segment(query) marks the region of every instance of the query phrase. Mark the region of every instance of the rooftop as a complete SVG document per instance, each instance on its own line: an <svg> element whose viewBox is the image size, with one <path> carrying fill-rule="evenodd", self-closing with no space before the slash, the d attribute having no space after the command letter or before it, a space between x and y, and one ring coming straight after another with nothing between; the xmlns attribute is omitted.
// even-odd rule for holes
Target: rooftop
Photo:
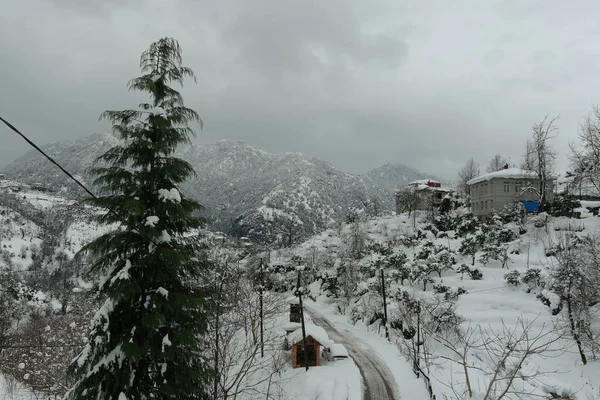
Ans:
<svg viewBox="0 0 600 400"><path fill-rule="evenodd" d="M471 185L486 181L493 179L532 179L537 178L537 174L533 171L518 169L520 168L509 168L485 174L470 180L467 183L467 185Z"/></svg>
<svg viewBox="0 0 600 400"><path fill-rule="evenodd" d="M430 179L422 179L420 180L413 181L407 184L409 185L428 184L429 182L434 183L440 183L440 182Z"/></svg>
<svg viewBox="0 0 600 400"><path fill-rule="evenodd" d="M329 347L333 344L333 341L329 339L327 332L322 328L318 326L309 324L305 324L306 337L310 336L322 345L322 346ZM302 328L296 330L288 335L288 340L290 344L296 344L302 340Z"/></svg>

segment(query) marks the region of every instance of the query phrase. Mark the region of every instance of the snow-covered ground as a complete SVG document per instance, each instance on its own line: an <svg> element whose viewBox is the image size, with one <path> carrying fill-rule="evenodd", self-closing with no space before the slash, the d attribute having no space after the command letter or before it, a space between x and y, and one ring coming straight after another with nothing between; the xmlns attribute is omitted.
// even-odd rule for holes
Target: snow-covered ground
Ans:
<svg viewBox="0 0 600 400"><path fill-rule="evenodd" d="M394 378L398 395L400 399L422 400L429 400L429 396L425 388L423 381L419 380L413 372L411 366L400 353L398 347L394 344L388 341L382 336L374 332L369 331L367 326L360 322L355 325L351 324L346 317L339 314L336 310L334 305L329 302L325 296L318 296L316 302L306 302L310 315L310 309L314 309L325 317L339 330L350 336L355 341L356 345L360 347L368 353L372 353L386 363Z"/></svg>
<svg viewBox="0 0 600 400"><path fill-rule="evenodd" d="M344 360L339 360L317 367L312 367L307 371L303 368L288 368L283 374L283 381L285 381L285 389L288 399L293 400L361 400L362 393L360 372L351 358Z"/></svg>
<svg viewBox="0 0 600 400"><path fill-rule="evenodd" d="M520 367L522 371L513 384L513 389L521 391L523 399L549 398L550 393L567 394L577 400L600 399L600 360L591 360L584 366L569 335L558 337L559 331L553 327L560 322L561 316L552 316L550 309L535 296L544 290L537 286L530 291L525 284L508 285L504 275L515 270L522 274L530 269L538 268L543 278L555 259L546 256L546 249L557 242L557 235L568 230L579 236L600 233L600 218L584 212L581 219L550 218L546 227L535 228L533 216L527 222L528 231L509 244L508 268L502 268L501 262L492 260L484 266L477 253L475 267L483 273L482 280L474 280L450 270L442 272L441 278L434 274L430 275L433 281L424 292L422 285L392 283L388 294L403 290L418 298L427 299L432 297L432 284L448 285L451 289L464 288L468 293L460 295L456 303L456 312L465 319L461 325L462 331L477 330L482 335L500 334L505 329L519 331L519 324L528 325L531 335L542 334L549 343L548 348L543 354L534 354ZM354 326L347 315L341 315L336 305L322 294L318 284L312 284L312 293L317 299L316 303L308 301L308 305L324 315L339 329L349 332L363 345L385 361L393 372L402 398L419 400L428 398L423 381L416 378L410 363L394 343L404 339L392 337L389 343L384 337L384 331L373 326L367 327L361 319ZM429 345L434 361L428 370L437 399L453 395L451 386L460 387L465 381L459 360L439 343ZM324 258L333 254L335 258L348 242L352 227L348 225L339 231L329 230L313 237L289 252L304 259L319 259L321 271L333 272L322 265L339 264L339 260L324 262ZM367 220L362 228L370 242L384 243L397 242L398 236L414 233L413 220L406 215ZM470 375L474 398L486 391L490 376L490 366L483 361L485 355L473 350L469 355L473 366ZM417 220L417 227L425 231L428 239L438 246L444 246L456 252L462 241L450 232L449 237L438 237L424 229L425 222ZM411 258L419 248L395 244L394 251L402 251ZM456 254L455 269L463 263L471 265L471 258ZM396 302L390 300L387 307L390 316L398 312ZM360 265L367 265L377 257L372 253L360 261ZM281 264L286 257L281 253L273 255ZM592 311L600 316L600 310L597 305Z"/></svg>
<svg viewBox="0 0 600 400"><path fill-rule="evenodd" d="M14 378L6 377L0 374L0 400L33 400L38 398Z"/></svg>

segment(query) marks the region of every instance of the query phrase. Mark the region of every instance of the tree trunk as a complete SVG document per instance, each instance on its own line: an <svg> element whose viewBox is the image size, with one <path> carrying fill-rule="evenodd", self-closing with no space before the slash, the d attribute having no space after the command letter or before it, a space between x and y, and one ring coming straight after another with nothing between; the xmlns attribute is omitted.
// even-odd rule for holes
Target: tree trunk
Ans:
<svg viewBox="0 0 600 400"><path fill-rule="evenodd" d="M570 325L571 332L574 339L577 345L578 349L583 365L587 365L587 359L583 351L582 346L581 340L575 326L575 319L573 313L571 301L571 297L570 293L567 297L567 303L568 317Z"/></svg>

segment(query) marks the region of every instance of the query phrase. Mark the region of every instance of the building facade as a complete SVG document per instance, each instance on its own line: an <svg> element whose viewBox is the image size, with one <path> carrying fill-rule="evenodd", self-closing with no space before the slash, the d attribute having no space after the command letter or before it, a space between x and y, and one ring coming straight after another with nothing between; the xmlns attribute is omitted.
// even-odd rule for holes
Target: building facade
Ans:
<svg viewBox="0 0 600 400"><path fill-rule="evenodd" d="M401 189L396 192L396 213L398 214L412 210L428 210L432 208L438 208L441 204L444 196L452 191L451 189L442 187L440 182L435 181L428 179L423 180L419 180L409 183L405 188ZM407 198L402 193L411 193L415 195L415 205L410 201L403 201Z"/></svg>
<svg viewBox="0 0 600 400"><path fill-rule="evenodd" d="M470 204L473 215L478 216L485 216L490 214L495 210L499 210L506 206L511 205L517 202L537 202L540 198L539 187L540 189L540 180L535 172L516 168L506 168L504 169L483 175L466 182L470 189ZM546 201L552 201L554 195L553 183L551 180L547 182L546 193Z"/></svg>

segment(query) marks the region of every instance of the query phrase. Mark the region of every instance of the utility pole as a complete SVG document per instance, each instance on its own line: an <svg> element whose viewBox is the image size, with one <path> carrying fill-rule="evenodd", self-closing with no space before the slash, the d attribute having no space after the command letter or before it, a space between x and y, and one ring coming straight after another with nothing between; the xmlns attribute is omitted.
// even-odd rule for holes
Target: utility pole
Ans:
<svg viewBox="0 0 600 400"><path fill-rule="evenodd" d="M417 343L416 360L417 366L421 367L420 366L420 348L421 344L420 333L420 310L421 312L420 302L417 302Z"/></svg>
<svg viewBox="0 0 600 400"><path fill-rule="evenodd" d="M384 271L382 267L381 270L381 278L382 292L384 311L384 323L386 339L389 340L388 319L387 309L386 294L385 288Z"/></svg>
<svg viewBox="0 0 600 400"><path fill-rule="evenodd" d="M215 311L216 309L215 318L215 342L214 363L215 377L213 383L213 392L214 400L217 400L218 396L219 376L219 343L220 337L219 333L220 325L220 321L219 317L221 312L220 308L221 302L221 297L225 280L225 274L227 270L227 257L225 260L225 270L221 276L221 280L217 294Z"/></svg>
<svg viewBox="0 0 600 400"><path fill-rule="evenodd" d="M308 362L308 358L306 342L306 333L304 316L303 309L302 297L301 280L301 272L305 267L298 265L296 268L298 272L297 279L297 286L296 293L298 297L301 316L302 336L303 336L302 340L304 360L305 366L307 372L309 369Z"/></svg>
<svg viewBox="0 0 600 400"><path fill-rule="evenodd" d="M263 257L260 260L260 285L259 289L260 295L260 329L261 351L261 358L264 358L264 325L263 302L264 283L263 266Z"/></svg>

